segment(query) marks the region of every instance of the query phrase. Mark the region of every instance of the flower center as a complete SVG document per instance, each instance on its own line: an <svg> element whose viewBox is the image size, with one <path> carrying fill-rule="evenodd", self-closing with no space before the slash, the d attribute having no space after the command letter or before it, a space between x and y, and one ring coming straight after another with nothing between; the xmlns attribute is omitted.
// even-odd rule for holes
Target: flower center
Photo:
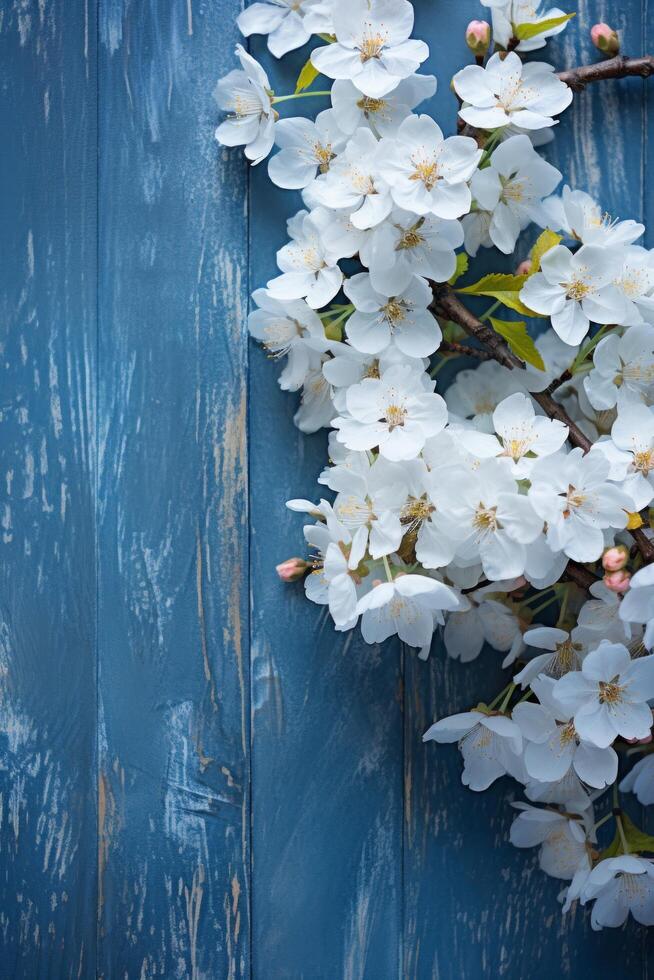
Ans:
<svg viewBox="0 0 654 980"><path fill-rule="evenodd" d="M375 360L367 367L364 373L363 377L368 378L379 379L380 377L379 363L378 360Z"/></svg>
<svg viewBox="0 0 654 980"><path fill-rule="evenodd" d="M561 676L574 668L577 663L577 652L582 649L580 644L573 643L571 639L568 639L559 644L556 644L556 657L558 664L559 671Z"/></svg>
<svg viewBox="0 0 654 980"><path fill-rule="evenodd" d="M407 413L406 408L394 404L392 404L386 407L385 418L389 428L389 431L393 431L395 428L404 426Z"/></svg>
<svg viewBox="0 0 654 980"><path fill-rule="evenodd" d="M585 282L579 279L575 279L565 285L567 298L579 302L583 300L590 292L590 286Z"/></svg>
<svg viewBox="0 0 654 980"><path fill-rule="evenodd" d="M379 33L374 34L366 34L362 39L359 49L361 62L365 63L370 60L380 58L382 51L388 37Z"/></svg>
<svg viewBox="0 0 654 980"><path fill-rule="evenodd" d="M415 248L425 241L416 228L411 228L404 231L396 247L396 250L409 249Z"/></svg>
<svg viewBox="0 0 654 980"><path fill-rule="evenodd" d="M377 113L386 107L387 101L383 99L377 99L365 96L358 100L357 105L365 114Z"/></svg>
<svg viewBox="0 0 654 980"><path fill-rule="evenodd" d="M328 144L324 145L318 142L314 144L313 150L316 162L319 164L320 173L324 173L328 171L331 160L334 159L335 155L332 151L332 145Z"/></svg>
<svg viewBox="0 0 654 980"><path fill-rule="evenodd" d="M515 438L504 442L502 456L506 456L512 458L516 463L529 451L532 440L528 438Z"/></svg>
<svg viewBox="0 0 654 980"><path fill-rule="evenodd" d="M525 197L525 182L520 180L510 180L504 184L502 195L505 201L510 201L516 203L520 203Z"/></svg>
<svg viewBox="0 0 654 980"><path fill-rule="evenodd" d="M569 518L572 511L577 509L583 505L587 497L573 486L569 484L566 500L567 506L563 513L564 518Z"/></svg>
<svg viewBox="0 0 654 980"><path fill-rule="evenodd" d="M600 703L611 705L622 703L624 687L618 684L617 677L609 682L599 681L599 699Z"/></svg>
<svg viewBox="0 0 654 980"><path fill-rule="evenodd" d="M415 171L409 176L409 180L416 181L422 181L427 190L432 190L439 180L438 164L435 160L427 161L429 160L417 161L414 160Z"/></svg>
<svg viewBox="0 0 654 980"><path fill-rule="evenodd" d="M646 475L654 469L654 450L650 449L649 450L639 451L634 454L634 459L633 464L635 469Z"/></svg>
<svg viewBox="0 0 654 980"><path fill-rule="evenodd" d="M410 525L411 529L415 528L430 517L435 510L425 496L418 498L410 497L402 510L401 517L402 522Z"/></svg>
<svg viewBox="0 0 654 980"><path fill-rule="evenodd" d="M395 299L391 299L382 309L383 312L386 318L393 327L406 319L406 314L405 307Z"/></svg>
<svg viewBox="0 0 654 980"><path fill-rule="evenodd" d="M481 501L478 506L472 521L472 525L474 529L482 533L489 533L497 531L499 527L497 516L497 507L492 507L488 508Z"/></svg>
<svg viewBox="0 0 654 980"><path fill-rule="evenodd" d="M573 721L569 721L568 723L560 727L558 733L561 746L564 747L576 739L576 732Z"/></svg>

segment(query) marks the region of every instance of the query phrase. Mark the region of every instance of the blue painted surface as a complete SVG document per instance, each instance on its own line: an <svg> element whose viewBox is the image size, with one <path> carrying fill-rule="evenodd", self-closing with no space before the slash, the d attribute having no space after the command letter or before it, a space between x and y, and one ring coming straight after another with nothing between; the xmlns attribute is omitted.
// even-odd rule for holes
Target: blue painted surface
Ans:
<svg viewBox="0 0 654 980"><path fill-rule="evenodd" d="M422 745L419 737L434 717L466 706L499 684L499 657L489 650L472 667L445 661L442 649L425 665L393 643L377 648L335 633L322 611L276 580L274 562L301 550L301 522L283 507L287 496L312 496L325 458L325 436L303 437L292 425L293 397L278 391L275 368L245 336L247 293L268 278L298 196L272 188L260 166L248 175L239 152L219 150L213 139L215 79L232 67L238 0L86 0L14 0L0 22L2 396L0 451L0 977L255 978L259 980L532 977L645 977L652 959L651 941L640 927L594 936L580 913L563 923L556 904L557 885L538 871L535 857L506 843L516 785L507 780L485 795L463 789L455 750ZM647 174L652 85L635 80L608 83L580 95L560 126L551 154L572 181L595 192L615 215L654 218ZM467 58L462 29L481 9L474 0L416 0L417 34L429 40L440 90L428 109L452 132L456 115L448 78ZM557 64L570 65L593 56L580 36L594 20L607 19L623 29L628 53L641 53L652 0L579 1L578 20L551 50ZM278 91L290 91L307 49L277 63L252 39Z"/></svg>

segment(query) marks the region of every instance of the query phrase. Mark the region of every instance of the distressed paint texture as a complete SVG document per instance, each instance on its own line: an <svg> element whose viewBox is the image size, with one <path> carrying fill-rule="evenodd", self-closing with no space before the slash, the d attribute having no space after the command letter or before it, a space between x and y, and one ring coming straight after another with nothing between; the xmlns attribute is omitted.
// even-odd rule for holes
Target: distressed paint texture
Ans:
<svg viewBox="0 0 654 980"><path fill-rule="evenodd" d="M0 270L0 808L0 976L63 978L92 975L95 963L95 744L95 558L93 489L96 464L93 381L96 363L96 69L89 37L95 33L95 12L82 2L72 4L23 1L3 3L0 24L0 231L3 237Z"/></svg>
<svg viewBox="0 0 654 980"><path fill-rule="evenodd" d="M420 743L422 732L435 717L467 706L500 683L499 657L487 650L473 667L447 662L439 647L426 665L396 644L368 648L357 634L336 634L324 612L275 579L274 562L301 549L301 521L283 507L288 496L313 496L326 453L325 435L303 436L293 426L294 399L277 388L275 367L245 338L247 291L272 276L286 218L299 206L299 196L270 187L263 164L248 179L240 151L222 151L213 141L215 79L232 67L239 0L12 0L0 14L0 202L5 248L0 266L2 358L0 516L0 977L255 978L262 980L451 980L455 978L646 977L652 960L651 940L642 928L593 936L583 914L562 922L556 904L557 885L537 870L535 854L514 851L505 840L518 787L508 781L476 797L462 787L456 751ZM635 80L604 84L577 97L549 153L571 181L598 193L614 215L654 217L648 174L652 86ZM429 107L451 133L456 119L448 78L467 59L462 30L481 11L476 0L416 0L417 34L429 40L440 90ZM595 20L608 19L624 31L628 53L643 52L653 0L579 1L579 21L552 48L552 58L566 66L594 56L579 34ZM278 63L256 37L251 45L280 93L290 91L307 49Z"/></svg>
<svg viewBox="0 0 654 980"><path fill-rule="evenodd" d="M99 380L99 768L100 806L98 972L103 977L241 977L249 975L249 692L246 395L247 347L244 336L247 280L246 171L239 154L222 154L213 137L217 113L211 94L218 74L231 61L238 4L100 0L99 71Z"/></svg>

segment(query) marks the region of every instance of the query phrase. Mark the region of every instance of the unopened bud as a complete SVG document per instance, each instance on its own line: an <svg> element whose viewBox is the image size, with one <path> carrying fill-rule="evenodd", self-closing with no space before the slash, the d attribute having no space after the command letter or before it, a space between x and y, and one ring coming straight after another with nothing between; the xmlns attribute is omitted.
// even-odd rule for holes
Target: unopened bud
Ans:
<svg viewBox="0 0 654 980"><path fill-rule="evenodd" d="M527 259L522 261L518 266L516 270L516 275L518 276L529 275L531 271L531 261Z"/></svg>
<svg viewBox="0 0 654 980"><path fill-rule="evenodd" d="M300 558L295 557L286 560L276 566L276 570L279 577L283 582L289 583L297 581L303 578L312 566L306 561Z"/></svg>
<svg viewBox="0 0 654 980"><path fill-rule="evenodd" d="M597 49L608 56L612 57L617 55L620 50L620 41L616 31L605 23L597 23L592 28L590 33L592 42Z"/></svg>
<svg viewBox="0 0 654 980"><path fill-rule="evenodd" d="M491 39L491 27L486 21L472 20L466 29L466 42L471 51L478 57L483 57L487 52L489 48Z"/></svg>
<svg viewBox="0 0 654 980"><path fill-rule="evenodd" d="M630 573L623 569L605 574L603 581L607 588L611 591L619 594L623 594L629 589L631 576Z"/></svg>
<svg viewBox="0 0 654 980"><path fill-rule="evenodd" d="M602 556L602 566L606 572L616 572L624 569L629 559L629 551L627 547L623 545L617 545L606 549Z"/></svg>

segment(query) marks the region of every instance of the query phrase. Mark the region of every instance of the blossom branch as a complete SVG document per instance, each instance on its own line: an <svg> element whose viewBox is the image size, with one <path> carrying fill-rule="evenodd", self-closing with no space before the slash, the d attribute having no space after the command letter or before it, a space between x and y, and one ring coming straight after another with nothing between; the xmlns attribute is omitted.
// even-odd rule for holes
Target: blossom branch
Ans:
<svg viewBox="0 0 654 980"><path fill-rule="evenodd" d="M513 354L505 341L490 327L477 318L458 298L452 288L446 284L440 285L433 284L434 299L437 308L451 320L459 324L469 335L474 337L484 345L498 362L509 369L524 368L523 362ZM532 393L533 397L550 418L558 420L568 427L570 440L572 444L581 448L586 452L590 450L592 443L568 415L563 407L553 399L547 388L544 392Z"/></svg>
<svg viewBox="0 0 654 980"><path fill-rule="evenodd" d="M576 67L558 73L558 78L575 91L581 91L589 84L597 81L637 76L638 77L647 78L654 74L654 56L650 55L634 58L619 55L606 61Z"/></svg>

